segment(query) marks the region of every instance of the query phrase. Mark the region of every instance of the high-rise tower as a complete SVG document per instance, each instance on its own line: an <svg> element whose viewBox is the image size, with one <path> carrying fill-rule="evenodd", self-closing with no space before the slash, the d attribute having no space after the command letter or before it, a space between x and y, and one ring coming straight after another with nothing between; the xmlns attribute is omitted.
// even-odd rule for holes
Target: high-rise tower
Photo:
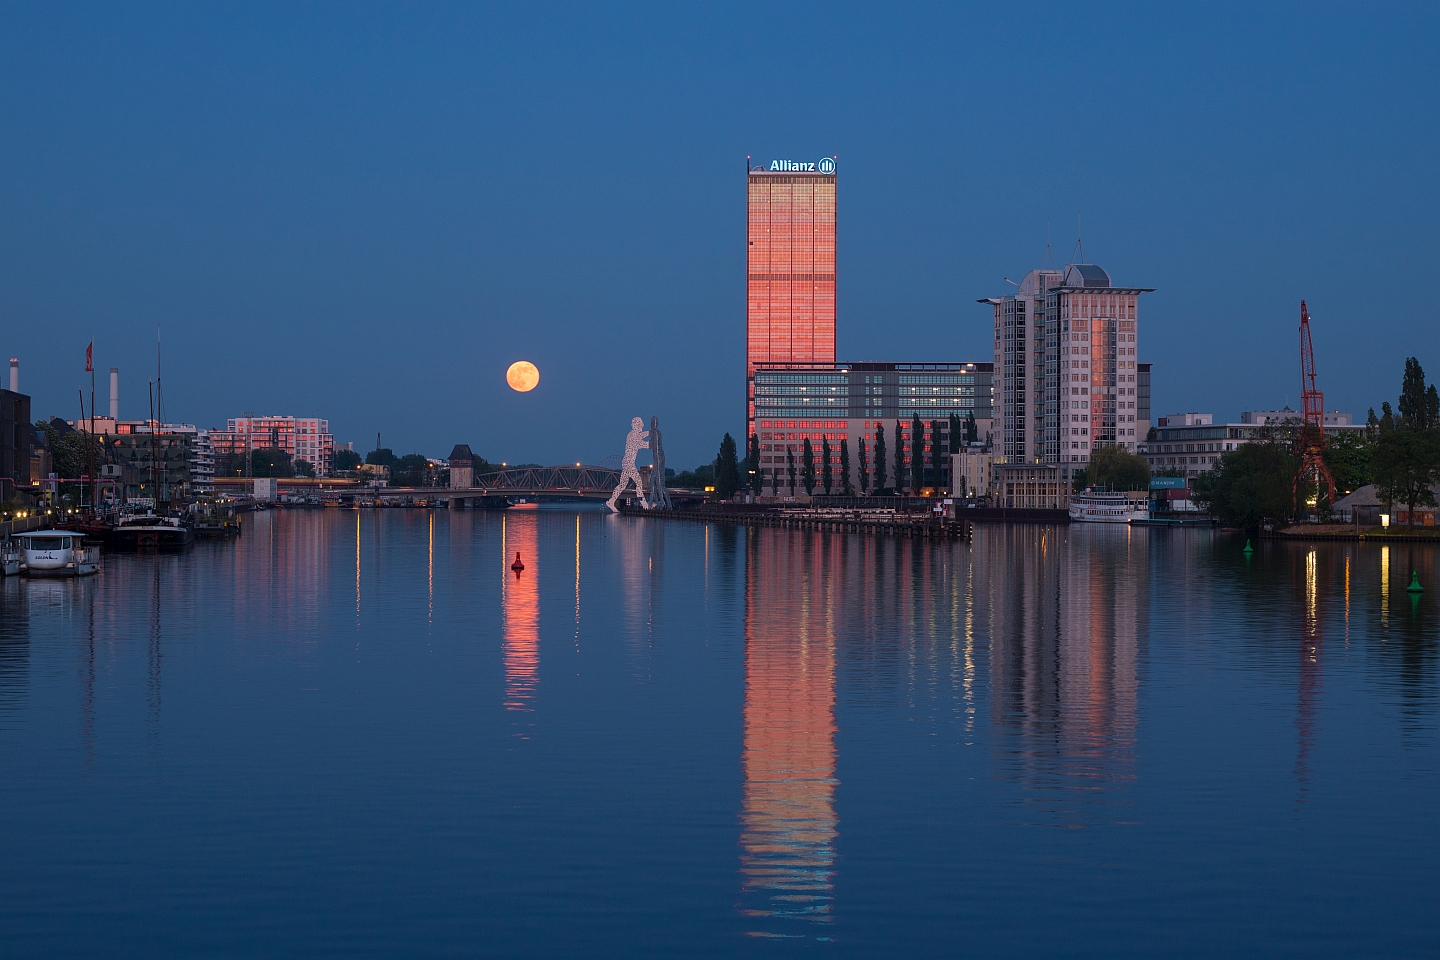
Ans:
<svg viewBox="0 0 1440 960"><path fill-rule="evenodd" d="M996 463L1060 464L1064 475L1085 465L1096 446L1118 446L1133 453L1148 429L1148 369L1137 363L1138 300L1152 288L1114 286L1107 272L1096 264L1069 264L1062 270L1032 270L1012 295L979 301L994 307Z"/></svg>
<svg viewBox="0 0 1440 960"><path fill-rule="evenodd" d="M833 157L811 162L776 160L767 165L747 166L747 422L753 419L753 374L756 363L834 364L835 360L836 284L836 164Z"/></svg>

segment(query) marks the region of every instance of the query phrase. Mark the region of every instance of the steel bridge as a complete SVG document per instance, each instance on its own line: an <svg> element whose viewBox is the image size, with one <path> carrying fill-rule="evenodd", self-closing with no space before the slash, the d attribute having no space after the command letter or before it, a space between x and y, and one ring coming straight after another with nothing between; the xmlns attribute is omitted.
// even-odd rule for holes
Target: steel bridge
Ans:
<svg viewBox="0 0 1440 960"><path fill-rule="evenodd" d="M383 487L372 491L375 497L448 497L453 505L461 508L470 505L470 501L494 497L535 497L577 499L608 499L620 478L620 471L602 466L576 464L545 467L510 468L476 475L471 488L431 487Z"/></svg>

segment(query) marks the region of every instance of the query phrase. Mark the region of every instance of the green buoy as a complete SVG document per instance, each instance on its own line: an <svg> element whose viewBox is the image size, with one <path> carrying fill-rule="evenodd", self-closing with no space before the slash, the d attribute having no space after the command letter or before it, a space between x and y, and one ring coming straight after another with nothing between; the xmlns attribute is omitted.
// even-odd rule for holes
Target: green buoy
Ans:
<svg viewBox="0 0 1440 960"><path fill-rule="evenodd" d="M1412 582L1407 588L1407 592L1414 594L1423 592L1423 588L1418 581L1418 571L1412 571Z"/></svg>
<svg viewBox="0 0 1440 960"><path fill-rule="evenodd" d="M1247 538L1246 544L1243 550L1244 553L1249 554L1253 552L1250 540Z"/></svg>

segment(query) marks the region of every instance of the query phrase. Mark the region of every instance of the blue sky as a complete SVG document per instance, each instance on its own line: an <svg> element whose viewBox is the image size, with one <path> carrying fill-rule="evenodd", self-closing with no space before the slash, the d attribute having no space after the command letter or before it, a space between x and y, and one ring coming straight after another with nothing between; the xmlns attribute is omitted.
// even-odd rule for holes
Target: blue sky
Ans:
<svg viewBox="0 0 1440 960"><path fill-rule="evenodd" d="M621 449L630 416L660 415L674 466L710 460L723 432L743 430L744 159L839 157L838 343L842 360L990 360L989 313L975 302L1045 261L1047 235L1063 264L1082 216L1086 254L1121 282L1158 288L1143 303L1140 359L1154 363L1155 414L1297 405L1297 303L1309 300L1326 405L1356 412L1395 396L1408 354L1440 378L1440 329L1430 303L1437 276L1440 17L1432 5L681 5L4 5L0 19L0 354L17 357L37 415L77 415L85 343L94 338L99 369L122 368L122 416L143 417L157 322L163 326L167 416L209 427L245 411L327 416L338 439L444 456L459 441L498 461L594 462ZM523 357L541 368L541 387L522 396L504 386L505 367Z"/></svg>

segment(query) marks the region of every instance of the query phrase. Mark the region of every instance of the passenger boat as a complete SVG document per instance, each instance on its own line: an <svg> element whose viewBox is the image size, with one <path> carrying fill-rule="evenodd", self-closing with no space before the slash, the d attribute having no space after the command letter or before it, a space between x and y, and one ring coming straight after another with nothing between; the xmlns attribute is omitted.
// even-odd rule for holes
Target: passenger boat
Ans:
<svg viewBox="0 0 1440 960"><path fill-rule="evenodd" d="M1078 522L1123 523L1147 520L1149 515L1147 494L1103 491L1088 489L1083 493L1071 495L1069 510L1070 520Z"/></svg>
<svg viewBox="0 0 1440 960"><path fill-rule="evenodd" d="M195 529L190 517L167 517L146 513L123 516L111 534L112 542L120 548L139 549L179 549L191 544L195 537Z"/></svg>
<svg viewBox="0 0 1440 960"><path fill-rule="evenodd" d="M85 545L83 536L73 531L51 529L27 533L18 537L21 558L26 574L59 574L77 576L97 573L99 568L99 547Z"/></svg>
<svg viewBox="0 0 1440 960"><path fill-rule="evenodd" d="M7 576L17 575L21 572L22 553L19 541L14 539L7 539L0 542L0 575Z"/></svg>

